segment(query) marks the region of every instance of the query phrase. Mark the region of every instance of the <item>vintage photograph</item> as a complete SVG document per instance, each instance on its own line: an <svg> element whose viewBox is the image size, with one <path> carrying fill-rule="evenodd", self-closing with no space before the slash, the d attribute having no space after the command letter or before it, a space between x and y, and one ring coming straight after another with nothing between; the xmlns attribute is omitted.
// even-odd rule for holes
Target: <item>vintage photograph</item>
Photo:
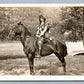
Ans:
<svg viewBox="0 0 84 84"><path fill-rule="evenodd" d="M34 7L1 7L0 5L0 76L21 76L25 75L32 76L32 75L37 76L73 76L84 75L84 6L58 6L50 7L52 6L46 7L42 6L36 7L32 6Z"/></svg>

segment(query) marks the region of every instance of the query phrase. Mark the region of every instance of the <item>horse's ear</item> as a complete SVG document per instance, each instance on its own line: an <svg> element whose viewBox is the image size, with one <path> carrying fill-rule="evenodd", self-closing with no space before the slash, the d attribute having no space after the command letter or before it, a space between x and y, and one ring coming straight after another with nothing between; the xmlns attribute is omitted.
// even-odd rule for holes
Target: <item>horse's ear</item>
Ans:
<svg viewBox="0 0 84 84"><path fill-rule="evenodd" d="M17 25L21 25L22 24L21 20Z"/></svg>

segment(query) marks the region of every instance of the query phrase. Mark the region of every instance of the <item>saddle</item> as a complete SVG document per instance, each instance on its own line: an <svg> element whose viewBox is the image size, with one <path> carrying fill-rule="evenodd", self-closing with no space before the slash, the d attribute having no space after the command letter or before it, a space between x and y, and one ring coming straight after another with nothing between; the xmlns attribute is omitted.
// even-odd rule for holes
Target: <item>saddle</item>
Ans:
<svg viewBox="0 0 84 84"><path fill-rule="evenodd" d="M51 40L48 38L44 38L43 44L45 48L45 44L46 45L52 49L54 53L55 51L57 54L57 49L55 43L54 44L53 40ZM36 42L36 53L37 55L39 50L38 47L38 40L37 38L35 44Z"/></svg>
<svg viewBox="0 0 84 84"><path fill-rule="evenodd" d="M54 44L53 40L51 40L48 38L44 38L44 40L43 44L47 44L45 43L50 44Z"/></svg>

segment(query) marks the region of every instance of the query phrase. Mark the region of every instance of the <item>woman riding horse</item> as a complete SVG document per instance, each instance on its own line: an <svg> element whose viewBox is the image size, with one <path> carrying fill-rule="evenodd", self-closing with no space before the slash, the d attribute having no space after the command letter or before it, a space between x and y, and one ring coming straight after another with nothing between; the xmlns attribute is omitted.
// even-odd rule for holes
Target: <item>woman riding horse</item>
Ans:
<svg viewBox="0 0 84 84"><path fill-rule="evenodd" d="M20 21L15 27L11 29L9 34L8 37L8 38L12 38L18 36L19 37L21 42L23 46L23 50L26 55L28 59L30 71L31 76L32 75L34 75L34 58L36 57L36 53L38 53L38 39L37 39L34 37L32 35L28 30L28 28L24 26L24 23L23 25ZM66 45L63 44L57 40L56 40L54 44L55 48L55 50L53 50L50 46L50 45L53 46L51 41L51 44L47 42L45 43L43 43L41 51L41 55L42 57L47 56L53 53L56 55L61 62L63 67L64 73L65 75L66 71L66 65L65 58L64 58L67 54L67 49Z"/></svg>
<svg viewBox="0 0 84 84"><path fill-rule="evenodd" d="M36 35L36 36L38 39L38 44L39 50L38 48L39 52L39 55L38 53L37 57L41 57L41 53L43 42L44 44L44 39L48 40L49 42L51 40L52 42L52 38L50 36L50 30L51 26L46 22L46 18L42 15L40 15L39 18L39 27L36 29L38 29ZM52 46L50 45L51 48L55 51L56 51L56 49L54 45ZM53 42L52 43L53 45Z"/></svg>

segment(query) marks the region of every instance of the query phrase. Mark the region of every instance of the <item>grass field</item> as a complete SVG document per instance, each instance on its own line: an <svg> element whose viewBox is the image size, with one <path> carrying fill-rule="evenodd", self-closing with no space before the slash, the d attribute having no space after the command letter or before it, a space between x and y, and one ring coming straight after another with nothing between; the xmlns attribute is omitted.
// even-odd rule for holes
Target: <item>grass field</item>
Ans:
<svg viewBox="0 0 84 84"><path fill-rule="evenodd" d="M29 64L28 63L27 57L25 55L23 51L23 47L22 47L22 44L20 42L4 42L3 44L2 42L0 43L0 74L2 76L2 75L29 75ZM35 58L35 60L34 60L34 66L36 66L34 67L35 75L63 75L62 66L60 62L56 56L52 54L52 55L49 56L48 57L42 57L40 60L39 58ZM72 55L69 55L64 58L66 59L66 70L67 70L66 75L84 75L84 67L83 66L84 66L84 56L83 55L79 55L79 56L72 56ZM73 47L73 51L75 47L74 47L75 45L74 46L71 46L72 48L70 48L70 44L68 44L68 47L69 47L68 51L70 53L70 49L71 49L71 52ZM76 49L77 49L77 46L76 46ZM79 46L78 49L79 49ZM72 45L72 44L71 44Z"/></svg>

